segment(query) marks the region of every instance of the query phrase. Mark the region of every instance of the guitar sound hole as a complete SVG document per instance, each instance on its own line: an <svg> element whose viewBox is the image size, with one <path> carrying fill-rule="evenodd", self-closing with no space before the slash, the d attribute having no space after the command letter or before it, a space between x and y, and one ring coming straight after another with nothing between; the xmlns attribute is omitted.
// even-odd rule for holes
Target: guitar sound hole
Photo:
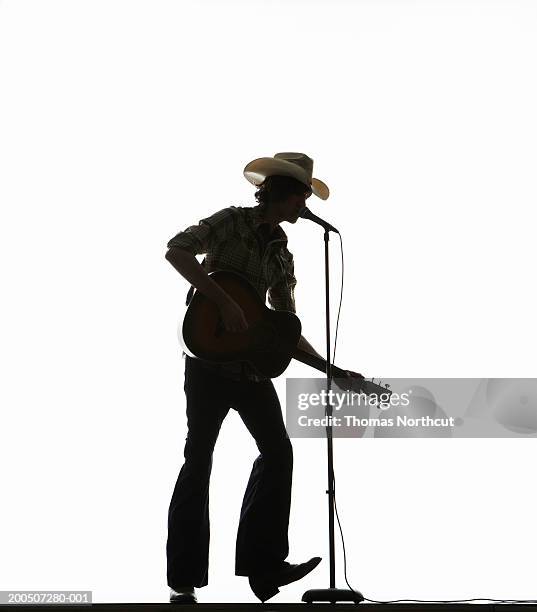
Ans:
<svg viewBox="0 0 537 612"><path fill-rule="evenodd" d="M264 322L260 322L252 327L253 337L254 342L253 343L252 350L259 352L273 352L279 349L282 341L278 337L276 331L273 326Z"/></svg>

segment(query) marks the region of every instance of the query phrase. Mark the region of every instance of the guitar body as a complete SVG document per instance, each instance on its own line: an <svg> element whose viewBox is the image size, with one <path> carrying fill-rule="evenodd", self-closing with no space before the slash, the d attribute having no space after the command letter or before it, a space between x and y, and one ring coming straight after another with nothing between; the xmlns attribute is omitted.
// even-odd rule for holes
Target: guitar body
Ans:
<svg viewBox="0 0 537 612"><path fill-rule="evenodd" d="M241 276L232 272L218 271L210 274L212 280L219 284L241 307L248 323L248 330L240 333L228 332L224 328L217 305L198 291L194 293L184 317L179 336L185 352L191 356L214 363L226 363L240 361L248 362L260 375L273 378L282 374L289 365L301 335L301 324L299 319L294 313L269 309L251 284Z"/></svg>

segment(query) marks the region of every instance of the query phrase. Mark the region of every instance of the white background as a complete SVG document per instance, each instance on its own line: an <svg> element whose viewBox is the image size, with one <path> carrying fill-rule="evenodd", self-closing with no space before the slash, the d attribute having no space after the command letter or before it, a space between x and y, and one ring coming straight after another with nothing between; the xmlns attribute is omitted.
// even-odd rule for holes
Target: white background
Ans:
<svg viewBox="0 0 537 612"><path fill-rule="evenodd" d="M95 602L167 601L165 546L168 503L182 459L185 431L182 361L174 334L187 285L164 259L167 239L225 205L252 205L254 189L241 175L250 159L283 151L304 151L315 159L315 175L329 183L332 195L326 203L310 198L309 207L342 229L347 273L336 363L372 376L535 377L535 219L537 3L529 1L287 1L199 2L3 0L0 4L0 123L2 316L0 589L93 589ZM535 547L534 440L336 440L338 504L345 533L350 583L372 599L535 598L533 554ZM210 584L199 592L200 602L256 601L245 580L233 575L234 541L241 500L256 449L237 413L226 419L215 453L211 493L212 522ZM298 601L305 588L328 586L327 520L324 440L295 440L294 492L290 531L291 562L322 554L323 565L300 583L286 587L274 602ZM298 310L308 339L323 351L322 230L303 220L295 226L285 225L296 261ZM332 242L334 306L339 293L338 240ZM288 368L290 377L315 374L299 363ZM338 586L345 586L338 547ZM284 377L276 382L283 401Z"/></svg>

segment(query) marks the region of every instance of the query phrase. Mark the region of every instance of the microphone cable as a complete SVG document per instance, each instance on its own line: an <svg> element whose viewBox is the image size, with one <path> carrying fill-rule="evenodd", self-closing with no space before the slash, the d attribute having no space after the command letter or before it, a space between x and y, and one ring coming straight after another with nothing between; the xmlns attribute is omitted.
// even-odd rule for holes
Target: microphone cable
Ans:
<svg viewBox="0 0 537 612"><path fill-rule="evenodd" d="M528 600L510 599L476 598L453 600L431 600L409 599L402 599L383 601L371 599L364 597L363 601L378 604L407 603L438 603L442 604L457 603L484 602L504 604L530 603L533 604L537 603L537 599ZM343 531L337 507L336 496L335 468L333 469L332 476L332 482L334 494L334 508L340 534L343 554L343 562L344 578L348 588L355 594L359 596L358 592L353 589L348 580L347 575L347 566L346 551ZM338 231L340 241L341 263L341 281L339 305L337 315L332 358L332 366L335 360L339 322L342 304L344 280L344 260L342 236Z"/></svg>

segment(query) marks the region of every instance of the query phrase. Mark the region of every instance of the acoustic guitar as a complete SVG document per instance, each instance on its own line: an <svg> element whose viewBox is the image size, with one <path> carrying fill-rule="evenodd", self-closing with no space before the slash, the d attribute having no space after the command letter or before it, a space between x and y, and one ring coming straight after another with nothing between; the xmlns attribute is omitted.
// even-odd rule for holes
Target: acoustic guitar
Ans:
<svg viewBox="0 0 537 612"><path fill-rule="evenodd" d="M275 378L284 372L293 358L326 374L326 361L298 348L297 344L301 336L301 321L294 313L269 309L250 282L240 275L229 271L216 271L209 275L242 309L249 327L243 332L230 332L225 329L217 304L196 290L190 301L179 329L179 338L186 354L213 363L246 362L261 376ZM338 386L370 395L391 395L389 388L364 378L349 378L344 370L332 364L332 377Z"/></svg>

